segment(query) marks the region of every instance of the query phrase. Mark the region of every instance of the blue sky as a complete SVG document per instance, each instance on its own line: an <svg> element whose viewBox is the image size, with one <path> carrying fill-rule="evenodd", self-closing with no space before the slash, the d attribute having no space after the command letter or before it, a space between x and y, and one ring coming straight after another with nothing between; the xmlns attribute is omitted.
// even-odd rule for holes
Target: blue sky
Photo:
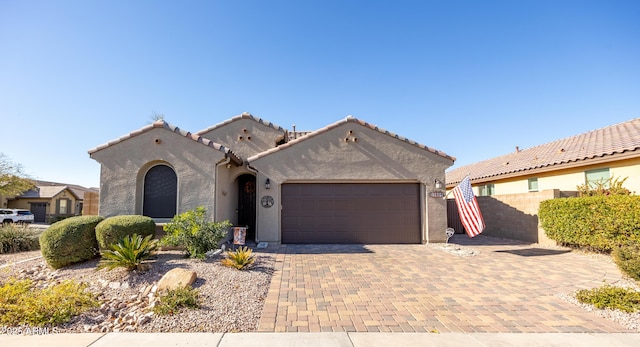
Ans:
<svg viewBox="0 0 640 347"><path fill-rule="evenodd" d="M164 114L167 121L194 133L246 111L288 129L315 130L350 115L457 157L456 167L561 138L640 117L640 1L261 1L64 1L0 0L0 150L34 178L91 186L99 185L99 164L91 159L86 151L149 124L153 114Z"/></svg>

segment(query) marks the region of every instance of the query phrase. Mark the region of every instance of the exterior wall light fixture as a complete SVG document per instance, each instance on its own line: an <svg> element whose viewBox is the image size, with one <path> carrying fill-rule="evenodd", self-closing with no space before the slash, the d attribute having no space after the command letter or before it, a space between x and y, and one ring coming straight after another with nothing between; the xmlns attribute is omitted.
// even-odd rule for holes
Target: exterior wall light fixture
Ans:
<svg viewBox="0 0 640 347"><path fill-rule="evenodd" d="M436 178L434 181L435 184L435 188L438 189L443 189L444 187L444 186L443 182L439 180Z"/></svg>
<svg viewBox="0 0 640 347"><path fill-rule="evenodd" d="M270 185L270 180L268 177L265 182L265 189L270 189L271 183Z"/></svg>

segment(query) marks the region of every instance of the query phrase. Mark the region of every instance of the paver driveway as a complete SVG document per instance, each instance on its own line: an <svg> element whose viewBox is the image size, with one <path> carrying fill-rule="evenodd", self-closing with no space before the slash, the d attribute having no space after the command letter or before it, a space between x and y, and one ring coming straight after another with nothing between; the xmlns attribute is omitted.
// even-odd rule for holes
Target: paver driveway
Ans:
<svg viewBox="0 0 640 347"><path fill-rule="evenodd" d="M620 279L622 275L613 263L597 257L482 236L470 239L463 235L455 235L451 242L461 244L464 250L474 250L480 253L470 257L463 257L442 250L440 245L281 245L277 252L275 270L257 330L265 332L304 331L318 332L322 331L463 332L628 332L624 327L586 311L559 298L557 294L568 294L576 290L600 286L603 282L612 283Z"/></svg>

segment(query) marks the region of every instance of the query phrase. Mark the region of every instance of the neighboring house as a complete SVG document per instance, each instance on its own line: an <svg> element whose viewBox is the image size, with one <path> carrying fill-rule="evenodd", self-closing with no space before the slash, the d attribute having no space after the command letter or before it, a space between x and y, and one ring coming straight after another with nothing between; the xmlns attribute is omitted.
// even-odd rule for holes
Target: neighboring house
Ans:
<svg viewBox="0 0 640 347"><path fill-rule="evenodd" d="M83 210L84 197L86 193L97 193L97 188L86 188L78 185L53 182L48 181L34 180L35 188L13 198L7 200L7 208L18 208L30 210L34 215L34 222L48 222L55 221L59 219L82 214Z"/></svg>
<svg viewBox="0 0 640 347"><path fill-rule="evenodd" d="M627 179L623 187L640 194L640 117L628 121L522 150L518 149L508 154L451 170L446 175L447 188L454 188L468 173L475 193L481 196L532 192L551 189L557 189L565 191L576 191L577 186L592 181L614 177Z"/></svg>
<svg viewBox="0 0 640 347"><path fill-rule="evenodd" d="M8 201L8 207L12 208L29 209L34 215L34 222L50 222L59 218L72 216L76 214L75 206L79 198L73 191L66 186L36 186L36 188L28 191Z"/></svg>
<svg viewBox="0 0 640 347"><path fill-rule="evenodd" d="M101 177L99 214L103 216L138 214L149 216L160 222L167 221L175 215L203 205L214 220L229 220L235 225L248 226L247 240L289 243L416 243L445 241L446 205L444 200L435 196L442 196L435 183L444 181L444 171L452 165L455 159L443 153L350 117L313 132L292 132L246 113L193 134L163 122L159 121L89 151L90 156L101 164Z"/></svg>
<svg viewBox="0 0 640 347"><path fill-rule="evenodd" d="M538 225L537 212L540 200L575 195L578 186L607 180L611 178L626 179L623 186L633 192L640 193L640 117L631 120L522 150L518 149L508 154L457 168L446 173L446 189L452 189L468 174L475 194L479 196L479 203L487 224L487 234L538 242L543 241L544 235Z"/></svg>

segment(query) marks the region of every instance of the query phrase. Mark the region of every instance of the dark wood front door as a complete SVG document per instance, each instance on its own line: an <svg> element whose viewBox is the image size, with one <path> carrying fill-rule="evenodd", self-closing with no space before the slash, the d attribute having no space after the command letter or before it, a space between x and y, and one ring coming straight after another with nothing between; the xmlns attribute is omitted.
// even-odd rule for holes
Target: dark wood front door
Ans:
<svg viewBox="0 0 640 347"><path fill-rule="evenodd" d="M246 173L238 178L239 195L238 204L238 226L248 226L246 241L254 241L256 233L256 180L255 176Z"/></svg>

